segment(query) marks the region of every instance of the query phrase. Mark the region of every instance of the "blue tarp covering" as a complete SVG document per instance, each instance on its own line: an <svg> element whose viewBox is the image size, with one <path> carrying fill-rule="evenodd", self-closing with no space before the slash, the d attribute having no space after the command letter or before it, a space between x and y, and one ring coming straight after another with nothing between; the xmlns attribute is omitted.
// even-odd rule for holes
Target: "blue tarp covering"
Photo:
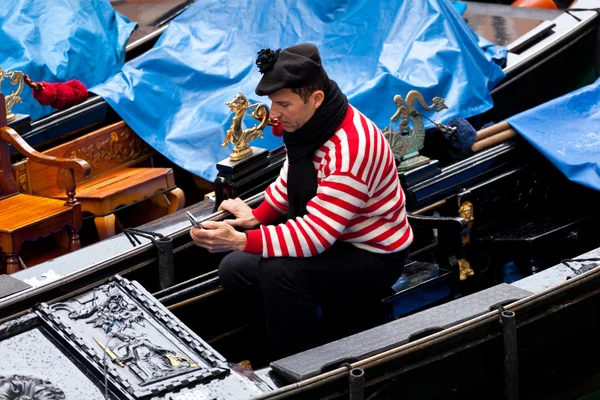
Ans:
<svg viewBox="0 0 600 400"><path fill-rule="evenodd" d="M466 24L450 1L444 0L359 0L351 2L339 0L318 2L311 0L241 0L234 3L223 0L206 0L194 4L171 23L153 49L125 65L122 72L105 84L94 88L140 136L158 151L183 168L205 179L212 180L217 175L215 164L228 156L233 147L220 147L233 115L225 103L241 90L253 102L271 102L255 95L254 90L261 76L254 63L257 51L263 48L283 48L303 42L313 43L320 49L325 69L347 95L351 103L383 128L395 111L393 96L416 88L429 100L435 96L445 97L449 109L435 115L435 120L446 120L455 116L470 117L492 107L489 90L505 76L500 67L486 57L478 45L478 37ZM267 128L264 138L251 143L256 146L272 149L281 145L280 139L273 137Z"/></svg>
<svg viewBox="0 0 600 400"><path fill-rule="evenodd" d="M35 81L62 82L72 79L78 79L89 88L105 81L119 72L125 61L124 46L136 24L116 12L108 0L3 0L0 5L0 68L23 71ZM35 120L56 110L48 106L42 106L33 98L31 89L25 87L22 98L24 102L13 107L13 112L28 114ZM2 85L5 95L13 91L6 80Z"/></svg>
<svg viewBox="0 0 600 400"><path fill-rule="evenodd" d="M594 83L512 117L507 120L516 130L559 169L569 180L600 191L600 78Z"/></svg>

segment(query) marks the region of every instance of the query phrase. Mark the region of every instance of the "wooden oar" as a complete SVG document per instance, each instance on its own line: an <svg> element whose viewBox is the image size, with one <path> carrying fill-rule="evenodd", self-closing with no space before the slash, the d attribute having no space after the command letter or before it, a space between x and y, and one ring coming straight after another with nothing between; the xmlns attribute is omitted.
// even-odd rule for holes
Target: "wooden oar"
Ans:
<svg viewBox="0 0 600 400"><path fill-rule="evenodd" d="M504 131L512 127L505 121L498 123L491 126L478 131L476 137L475 142L482 140L495 135Z"/></svg>
<svg viewBox="0 0 600 400"><path fill-rule="evenodd" d="M471 149L474 153L501 143L513 137L517 136L517 132L513 129L509 127L509 128L505 130L486 137L479 140L479 135L477 138L476 142L472 145Z"/></svg>

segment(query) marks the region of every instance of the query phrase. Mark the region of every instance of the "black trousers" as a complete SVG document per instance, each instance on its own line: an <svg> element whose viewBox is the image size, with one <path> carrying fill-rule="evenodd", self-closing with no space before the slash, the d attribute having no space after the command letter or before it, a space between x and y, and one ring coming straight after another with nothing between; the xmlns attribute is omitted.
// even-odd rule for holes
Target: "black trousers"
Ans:
<svg viewBox="0 0 600 400"><path fill-rule="evenodd" d="M278 257L268 258L237 251L230 253L222 260L218 271L221 284L227 292L246 300L254 294L262 295L272 359L279 359L315 346L318 338L317 332L318 306L343 301L348 304L365 299L371 299L389 294L392 286L402 273L406 251L390 254L377 254L366 251L344 242L336 242L333 246L321 254L307 258Z"/></svg>

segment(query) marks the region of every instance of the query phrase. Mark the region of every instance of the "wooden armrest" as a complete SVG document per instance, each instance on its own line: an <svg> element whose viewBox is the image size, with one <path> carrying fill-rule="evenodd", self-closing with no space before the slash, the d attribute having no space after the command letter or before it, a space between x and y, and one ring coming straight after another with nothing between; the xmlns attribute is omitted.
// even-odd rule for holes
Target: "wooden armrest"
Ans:
<svg viewBox="0 0 600 400"><path fill-rule="evenodd" d="M428 228L448 231L450 234L453 231L458 234L464 231L468 226L468 221L463 218L459 217L424 216L409 213L407 217L410 225L416 228Z"/></svg>
<svg viewBox="0 0 600 400"><path fill-rule="evenodd" d="M42 164L56 167L64 169L72 169L79 177L87 177L91 172L91 168L88 162L84 160L75 158L67 158L48 156L37 151L27 144L25 140L21 138L19 134L10 127L2 127L0 130L0 138L8 142L24 155L36 162Z"/></svg>

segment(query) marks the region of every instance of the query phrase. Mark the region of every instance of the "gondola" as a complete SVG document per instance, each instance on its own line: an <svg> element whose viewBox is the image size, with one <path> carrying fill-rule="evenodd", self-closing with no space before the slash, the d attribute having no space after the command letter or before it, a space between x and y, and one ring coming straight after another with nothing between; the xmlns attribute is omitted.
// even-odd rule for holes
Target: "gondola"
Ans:
<svg viewBox="0 0 600 400"><path fill-rule="evenodd" d="M143 232L159 232L173 239L175 275L183 281L161 290L161 278L169 266L160 252L147 238L137 245L120 235L101 244L122 252L122 257L98 263L85 272L65 269L74 264L67 256L18 273L19 281L38 286L3 300L4 321L0 327L0 346L12 370L21 371L20 364L26 365L29 372L3 376L0 385L32 386L50 391L73 393L68 381L52 373L42 373L46 356L58 359L62 369L86 382L78 388L89 398L252 398L385 398L403 393L410 398L470 398L475 395L493 398L515 398L519 394L538 399L552 393L585 395L598 389L594 371L578 365L594 358L599 348L592 339L553 347L566 337L576 337L582 328L592 335L598 330L594 310L597 305L597 249L581 256L583 262L559 265L511 284L502 283L453 299L452 280L458 271L444 272L440 258L436 277L426 271L431 260L426 249L416 255L411 284L383 301L377 311L390 321L346 337L336 337L319 347L279 360L260 360L265 346L259 323L250 316L237 314L238 304L232 302L220 288L214 270L209 269L221 255L209 255L191 244L187 236L189 221L182 215L173 215L138 228ZM574 196L579 189L571 182L566 182L542 159L526 174L551 193L554 187ZM462 234L467 222L460 218L414 218L410 221L417 227L428 225L451 233L439 242L437 254L457 254L439 245ZM470 188L471 201L492 191L507 211L511 211L511 199L522 197L491 181ZM116 316L148 341L139 342L122 335L112 342L106 333ZM437 293L435 285L451 289L434 301L411 310L405 302L413 296ZM222 212L212 213L213 203L209 200L188 208L204 220L228 217ZM71 255L106 259L107 247L91 246ZM531 207L542 207L561 198L554 194L540 197L530 194ZM170 363L130 356L137 347L149 349L146 353ZM248 355L256 369L250 370L235 363ZM598 193L583 191L577 196L595 203ZM48 267L44 282L31 272ZM136 344L131 348L116 347L120 340ZM247 199L251 205L261 200L260 194ZM585 246L598 247L597 239L591 238ZM572 253L570 242L560 248ZM143 313L144 325L135 321ZM188 273L194 277L186 279L180 275ZM352 314L356 305L347 305ZM117 358L115 351L128 357ZM28 353L24 348L40 350Z"/></svg>
<svg viewBox="0 0 600 400"><path fill-rule="evenodd" d="M467 225L464 219L454 217L456 210L444 211L443 206L450 206L460 196L481 205L486 199L492 207L475 213L497 221L517 210L526 211L519 203L519 198L529 202L529 208L538 207L549 199L560 200L552 191L581 190L557 176L531 148L518 139L478 154L476 160L463 159L461 166L442 170L449 176L471 170L463 184L443 191L434 188L440 176L419 183L423 187L433 187L439 195L412 206L414 224L428 231L435 226L440 232L439 240L420 245L413 257L424 264L422 270L415 265L416 284L383 301L381 313L387 319L413 316L419 326L420 309L447 302L433 309L444 317L455 312L455 320L440 318L436 329L410 334L404 339L396 337L384 346L373 349L356 347L362 359L340 358L335 348L325 346L323 358L310 354L266 366L260 355L262 334L255 332L256 322L235 314L236 304L231 304L219 288L214 267L222 255L210 255L193 246L188 239L189 222L182 212L137 227L148 235L156 231L173 240L173 264L178 283L168 288L159 277L170 274L157 249L148 239L136 246L122 234L68 255L19 272L12 277L33 287L0 299L0 336L4 343L21 340L35 330L52 343L49 347L66 348L67 353L81 362L88 373L90 396L101 396L104 390L114 398L329 398L365 395L387 396L407 390L416 398L427 398L435 395L464 396L475 393L499 394L502 389L514 390L514 381L503 379L512 370L501 363L510 361L511 312L519 312L518 325L539 327L548 320L540 318L561 304L589 306L594 298L593 286L596 272L591 271L575 277L552 293L542 292L532 297L528 289L498 285L482 292L466 287L458 288L456 264L450 261L460 246L457 242ZM83 329L69 314L92 299L109 303L110 291L118 291L125 302L135 302L143 312L161 316L169 328L165 335L189 356L202 354L202 370L180 356L174 361L186 368L190 378L174 376L136 386L130 383L149 371L134 372L136 376L120 379L118 364L110 365L103 371L107 356L90 356L91 347L77 342L72 330ZM187 208L202 219L220 219L227 216L214 210L214 201L204 200ZM408 308L397 305L412 294L431 291L437 285L438 297ZM261 199L261 189L270 180L259 174L248 192L240 194L253 206ZM251 358L260 368L253 372L224 360L237 362L253 346L257 351ZM267 171L281 164L281 152L269 154ZM366 336L339 338L342 350L352 344L343 340L365 341ZM542 194L519 192L531 182L538 186ZM507 153L519 151L522 163L509 163ZM451 363L468 359L470 375ZM515 191L506 190L506 183L514 181L522 182ZM581 254L580 249L568 249L559 258ZM424 217L434 211L450 216L445 219ZM542 327L528 333L533 337L547 330ZM542 347L531 346L531 360ZM583 190L582 196L593 202L593 194ZM537 375L531 373L532 378L544 379L545 368ZM478 226L473 233L484 237L486 232ZM431 385L432 376L440 376L439 385ZM482 164L487 165L483 174L474 170ZM427 270L433 260L437 261L438 269ZM2 384L15 381L15 376L3 378ZM594 240L585 240L584 248L594 244ZM504 356L499 344L504 334ZM201 265L193 269L194 260L202 260ZM498 321L500 312L504 317L503 326ZM535 384L525 388L535 393ZM459 300L446 302L461 293ZM95 345L110 348L109 342ZM79 268L83 259L88 267ZM58 319L73 320L64 324ZM432 249L439 248L432 257ZM373 329L386 328L388 324Z"/></svg>

